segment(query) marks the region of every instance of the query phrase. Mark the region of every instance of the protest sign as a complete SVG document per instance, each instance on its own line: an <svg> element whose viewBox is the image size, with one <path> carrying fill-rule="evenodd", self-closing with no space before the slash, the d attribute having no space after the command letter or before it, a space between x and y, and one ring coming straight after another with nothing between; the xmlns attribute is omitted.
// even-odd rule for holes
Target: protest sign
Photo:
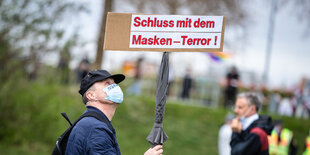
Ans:
<svg viewBox="0 0 310 155"><path fill-rule="evenodd" d="M198 52L223 52L223 46L225 23L225 16L198 16L176 15L153 15L141 14L119 13L108 13L106 29L104 49L107 50L141 51L153 51Z"/></svg>

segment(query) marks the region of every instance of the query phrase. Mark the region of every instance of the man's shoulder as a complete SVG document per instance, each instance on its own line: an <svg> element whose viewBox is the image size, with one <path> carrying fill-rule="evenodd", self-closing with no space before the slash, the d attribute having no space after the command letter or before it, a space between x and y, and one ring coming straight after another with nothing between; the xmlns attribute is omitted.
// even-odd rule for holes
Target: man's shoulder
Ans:
<svg viewBox="0 0 310 155"><path fill-rule="evenodd" d="M93 117L84 117L76 124L72 131L74 133L76 132L80 134L84 133L85 135L90 133L94 130L97 129L101 129L102 132L111 132L108 127L105 123Z"/></svg>
<svg viewBox="0 0 310 155"><path fill-rule="evenodd" d="M68 141L67 150L69 150L69 152L75 152L75 150L84 151L89 150L87 149L92 148L97 145L104 145L111 146L107 143L111 143L113 139L113 135L105 123L93 117L83 117L74 127L71 133Z"/></svg>
<svg viewBox="0 0 310 155"><path fill-rule="evenodd" d="M260 136L267 136L267 135L266 131L262 129L259 127L255 127L251 129L250 132L250 133L254 133Z"/></svg>
<svg viewBox="0 0 310 155"><path fill-rule="evenodd" d="M250 133L258 135L261 143L261 149L262 151L267 150L268 150L268 139L266 131L259 127L255 127L251 129L250 132Z"/></svg>
<svg viewBox="0 0 310 155"><path fill-rule="evenodd" d="M107 125L103 122L94 117L85 117L81 119L76 125L77 127L82 128L90 129L97 128L106 128L108 129Z"/></svg>
<svg viewBox="0 0 310 155"><path fill-rule="evenodd" d="M220 131L224 132L228 131L232 132L230 125L226 124L225 124L220 127Z"/></svg>

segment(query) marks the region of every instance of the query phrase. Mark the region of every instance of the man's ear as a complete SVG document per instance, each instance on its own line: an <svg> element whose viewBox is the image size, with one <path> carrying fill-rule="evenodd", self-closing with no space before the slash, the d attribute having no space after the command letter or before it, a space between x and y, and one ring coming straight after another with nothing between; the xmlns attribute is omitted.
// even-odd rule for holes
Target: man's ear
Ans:
<svg viewBox="0 0 310 155"><path fill-rule="evenodd" d="M92 91L87 91L86 94L86 96L89 101L97 99L96 98L95 93Z"/></svg>
<svg viewBox="0 0 310 155"><path fill-rule="evenodd" d="M252 110L250 111L255 112L256 112L256 106L254 105L251 106Z"/></svg>

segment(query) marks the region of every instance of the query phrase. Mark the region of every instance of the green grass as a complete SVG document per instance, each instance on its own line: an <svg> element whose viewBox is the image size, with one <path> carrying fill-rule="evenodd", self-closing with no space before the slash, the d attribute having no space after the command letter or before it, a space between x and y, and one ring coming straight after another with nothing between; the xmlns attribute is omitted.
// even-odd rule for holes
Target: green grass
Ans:
<svg viewBox="0 0 310 155"><path fill-rule="evenodd" d="M51 154L53 148L56 140L61 133L68 127L66 120L61 117L60 112L66 111L71 120L75 120L85 109L80 96L77 92L78 85L63 86L53 83L41 82L29 82L12 80L4 85L0 90L0 108L2 111L0 114L0 154ZM164 123L164 129L169 138L164 144L164 154L172 155L175 154L217 154L217 145L218 131L228 110L182 105L177 104L177 101L167 101ZM154 120L155 96L125 96L125 100L118 108L114 117L112 123L116 129L117 137L121 150L122 154L129 155L143 154L150 146L146 140L146 138L152 128ZM293 131L299 147L299 154L303 148L304 139L310 128L309 120L300 119L276 116L272 118L280 118L284 120L285 125Z"/></svg>
<svg viewBox="0 0 310 155"><path fill-rule="evenodd" d="M167 103L164 122L164 129L169 138L165 144L164 143L165 154L199 154L204 153L217 154L217 133L223 119L223 115L225 115L225 111L211 109L199 107L193 107ZM150 146L145 139L151 130L153 125L155 104L155 100L148 97L128 97L123 104L119 107L113 120L114 125L118 131L118 139L122 152L129 154L141 154Z"/></svg>

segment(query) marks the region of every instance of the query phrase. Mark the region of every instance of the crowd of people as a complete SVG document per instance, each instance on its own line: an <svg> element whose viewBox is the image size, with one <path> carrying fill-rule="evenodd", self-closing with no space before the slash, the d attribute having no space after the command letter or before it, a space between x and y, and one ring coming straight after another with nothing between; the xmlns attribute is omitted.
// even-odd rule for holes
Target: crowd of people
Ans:
<svg viewBox="0 0 310 155"><path fill-rule="evenodd" d="M310 80L303 78L301 81L299 86L293 91L284 95L275 91L274 92L270 91L265 97L261 92L257 90L259 98L262 102L266 103L268 108L268 112L272 114L277 114L287 116L292 116L306 118L310 118ZM225 81L222 87L222 94L223 102L219 103L225 108L229 109L233 108L239 90L241 85L240 74L235 66L232 66L227 73L225 77ZM173 72L173 67L169 74L169 90L168 95L174 94L178 94L177 96L182 99L185 100L191 99L192 93L196 89L195 85L197 85L193 76L192 70L189 68L187 68L185 73L178 86L180 89L179 93L173 93L171 88L172 84L177 85L174 81ZM139 58L135 63L133 78L134 78L134 81L126 91L129 94L140 95L142 91L143 70L142 68L143 58ZM81 60L79 65L76 71L76 79L79 84L85 75L90 71L90 64L87 58Z"/></svg>
<svg viewBox="0 0 310 155"><path fill-rule="evenodd" d="M273 122L270 116L259 115L258 113L262 105L262 103L259 99L256 93L242 93L237 96L234 110L236 117L232 116L232 114L227 114L225 122L220 128L219 133L218 146L220 155L240 155L247 154L286 155L293 155L297 154L297 147L296 142L293 131L285 127L284 123L280 120L274 120ZM308 136L309 137L305 137L305 148L301 148L304 155L310 155L310 132Z"/></svg>
<svg viewBox="0 0 310 155"><path fill-rule="evenodd" d="M296 141L294 138L294 134L290 129L286 128L281 120L274 120L273 123L269 116L257 115L262 106L263 101L267 99L268 109L269 113L279 114L280 115L302 117L307 119L310 115L310 81L304 78L302 80L298 88L291 94L280 95L280 93L272 93L266 97L259 92L253 93L241 93L237 97L239 81L239 75L235 67L232 67L226 76L226 81L224 91L224 108L230 108L234 105L235 118L228 114L224 123L219 130L219 135L218 146L220 155L249 154L259 154L282 155L293 155L297 154L297 148ZM305 149L301 148L304 155L310 155L310 132L309 136L305 138Z"/></svg>
<svg viewBox="0 0 310 155"><path fill-rule="evenodd" d="M275 155L280 154L295 155L297 152L297 147L293 132L289 129L285 127L284 123L280 120L272 120L270 116L259 115L263 102L258 92L240 93L238 95L238 89L240 76L235 66L226 74L226 85L223 92L224 98L224 108L234 108L235 115L231 114L227 115L224 125L220 128L218 144L220 155L233 154L231 155L254 154L268 154ZM308 118L310 110L310 82L305 79L303 79L301 84L292 95L283 97L278 93L273 93L268 96L268 111L271 113L278 113L279 115L303 117ZM190 68L188 69L183 79L182 84L183 88L180 95L181 99L190 99L190 91L194 86ZM81 82L81 88L86 79L92 77L85 77L89 71L89 62L86 60L82 60L77 71L78 82ZM97 103L101 107L106 100L101 101L94 98L95 96L90 95L88 100L84 102L89 106L97 107L91 104ZM102 80L111 79L118 83L117 79L107 73L106 74L100 73L105 71L92 71L102 77ZM304 153L306 155L310 154L310 135L305 138L305 149L300 148ZM131 90L141 78L141 68L139 67L134 78L135 80ZM150 149L149 152L155 152L161 154L162 150L160 145L155 149ZM85 92L90 91L85 89L83 93L81 93L83 99L89 96L84 97ZM141 66L142 58L137 61L138 66ZM118 147L114 148L111 146L112 150L119 152ZM96 79L91 79L92 84L99 81ZM109 113L102 112L106 115L110 122ZM108 101L118 103L117 101L112 100ZM107 84L104 86L109 86L113 84ZM87 85L87 89L92 88ZM71 148L68 146L67 151ZM133 93L137 91L130 91ZM139 85L139 90L141 89Z"/></svg>
<svg viewBox="0 0 310 155"><path fill-rule="evenodd" d="M269 105L268 110L270 113L274 113L285 116L294 116L300 118L309 118L310 114L310 82L304 79L301 81L305 81L305 83L297 88L293 93L293 95L286 96L282 96L278 93L274 93L270 95Z"/></svg>

